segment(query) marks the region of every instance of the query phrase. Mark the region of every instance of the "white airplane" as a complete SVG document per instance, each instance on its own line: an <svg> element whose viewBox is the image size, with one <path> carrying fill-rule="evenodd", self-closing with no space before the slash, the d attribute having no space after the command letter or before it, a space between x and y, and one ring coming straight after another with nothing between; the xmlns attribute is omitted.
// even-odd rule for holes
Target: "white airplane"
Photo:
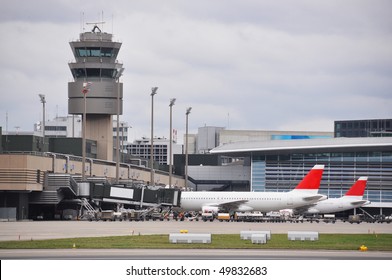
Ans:
<svg viewBox="0 0 392 280"><path fill-rule="evenodd" d="M306 206L301 208L294 209L294 213L313 214L325 214L338 212L352 209L360 207L371 203L367 200L363 200L363 196L366 186L368 177L360 177L342 197L338 198L329 198L325 200L317 202L315 205Z"/></svg>
<svg viewBox="0 0 392 280"><path fill-rule="evenodd" d="M324 169L324 165L315 165L296 187L296 188L288 192L181 192L181 208L186 211L218 212L218 210L251 211L260 211L262 212L277 211L282 209L299 207L315 203L327 197L318 193L319 188L322 175Z"/></svg>

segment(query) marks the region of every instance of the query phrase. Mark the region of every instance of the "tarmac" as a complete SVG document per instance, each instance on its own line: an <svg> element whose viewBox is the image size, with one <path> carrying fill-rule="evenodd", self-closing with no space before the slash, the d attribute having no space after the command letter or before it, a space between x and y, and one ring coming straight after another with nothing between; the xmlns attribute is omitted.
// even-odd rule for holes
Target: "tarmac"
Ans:
<svg viewBox="0 0 392 280"><path fill-rule="evenodd" d="M316 231L320 233L375 234L392 234L392 225L384 223L369 223L353 224L340 222L334 223L312 223L308 222L300 223L265 223L229 222L177 221L172 220L168 221L147 221L141 222L117 221L113 222L95 221L34 221L0 222L0 241L19 240L36 240L81 237L144 235L177 233L184 229L194 233L231 234L238 234L244 230L270 230L271 234L284 233L291 231ZM270 260L305 260L309 259L316 260L392 260L392 252L373 252L322 250L262 250L258 249L236 250L223 249L211 250L196 249L188 250L176 249L172 250L166 249L71 249L28 249L0 250L0 259L29 259L44 260L48 259L63 260L85 259L90 260L117 260L121 259L146 260L163 259L168 260L172 259L183 260L205 260L209 259L220 260L240 259L245 260L259 259Z"/></svg>
<svg viewBox="0 0 392 280"><path fill-rule="evenodd" d="M36 240L81 237L120 236L133 235L139 235L162 234L177 233L181 230L187 230L191 233L232 234L238 234L244 230L270 230L273 235L278 233L283 234L289 231L316 231L320 233L339 233L356 234L360 233L365 234L379 234L383 233L392 234L392 224L382 223L367 223L353 224L341 222L331 223L312 223L308 222L300 223L261 223L239 222L220 222L216 220L212 222L194 221L145 221L141 222L117 221L110 222L100 221L34 221L0 222L0 241L21 240Z"/></svg>

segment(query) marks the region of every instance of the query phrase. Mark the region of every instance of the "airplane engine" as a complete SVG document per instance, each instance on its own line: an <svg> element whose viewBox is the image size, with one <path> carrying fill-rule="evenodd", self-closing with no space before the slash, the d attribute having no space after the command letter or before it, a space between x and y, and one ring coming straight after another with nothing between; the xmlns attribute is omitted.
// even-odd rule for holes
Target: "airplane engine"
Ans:
<svg viewBox="0 0 392 280"><path fill-rule="evenodd" d="M306 213L311 214L317 214L321 212L317 209L312 207L310 208L306 211Z"/></svg>
<svg viewBox="0 0 392 280"><path fill-rule="evenodd" d="M211 206L203 206L202 208L202 212L205 213L218 213L219 209L219 207Z"/></svg>
<svg viewBox="0 0 392 280"><path fill-rule="evenodd" d="M244 205L240 205L238 208L238 211L243 212L248 211L252 211L253 209L252 207Z"/></svg>

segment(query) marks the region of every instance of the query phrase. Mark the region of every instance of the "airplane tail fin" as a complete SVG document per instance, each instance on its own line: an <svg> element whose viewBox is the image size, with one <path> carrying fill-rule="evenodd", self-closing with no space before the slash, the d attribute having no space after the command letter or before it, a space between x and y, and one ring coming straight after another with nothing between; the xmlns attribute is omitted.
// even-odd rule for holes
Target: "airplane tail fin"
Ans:
<svg viewBox="0 0 392 280"><path fill-rule="evenodd" d="M315 191L315 193L317 193L320 186L320 184L322 176L324 169L324 165L315 165L302 180L296 187L294 190L300 190Z"/></svg>
<svg viewBox="0 0 392 280"><path fill-rule="evenodd" d="M355 196L362 197L364 193L366 186L368 177L360 177L352 186L346 193L345 196Z"/></svg>

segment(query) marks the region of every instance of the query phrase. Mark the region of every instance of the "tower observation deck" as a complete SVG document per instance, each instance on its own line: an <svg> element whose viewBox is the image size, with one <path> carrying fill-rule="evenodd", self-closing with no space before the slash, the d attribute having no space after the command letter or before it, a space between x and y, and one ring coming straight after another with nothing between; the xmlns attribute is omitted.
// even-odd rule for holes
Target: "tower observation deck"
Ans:
<svg viewBox="0 0 392 280"><path fill-rule="evenodd" d="M80 40L70 42L71 47L76 61L68 64L70 68L74 81L68 83L68 110L69 114L84 114L84 96L82 93L84 83L91 83L90 89L86 95L86 138L97 141L97 158L105 160L113 160L113 134L112 115L122 115L123 101L123 84L118 81L123 71L122 64L117 62L117 56L121 47L121 43L112 41L112 34L102 32L96 24L91 32L80 33Z"/></svg>

